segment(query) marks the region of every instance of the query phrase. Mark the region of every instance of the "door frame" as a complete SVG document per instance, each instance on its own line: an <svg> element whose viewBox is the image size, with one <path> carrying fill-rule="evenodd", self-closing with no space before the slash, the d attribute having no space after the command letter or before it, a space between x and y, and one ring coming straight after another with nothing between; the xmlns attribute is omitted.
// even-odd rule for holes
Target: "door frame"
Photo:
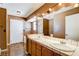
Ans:
<svg viewBox="0 0 79 59"><path fill-rule="evenodd" d="M25 20L21 17L10 15L7 16L8 18L7 17L8 21L7 19L8 23L7 25L9 26L7 26L8 30L6 31L8 32L7 37L7 44L8 54L10 57L10 19L23 20ZM23 36L24 36L24 35L23 34Z"/></svg>

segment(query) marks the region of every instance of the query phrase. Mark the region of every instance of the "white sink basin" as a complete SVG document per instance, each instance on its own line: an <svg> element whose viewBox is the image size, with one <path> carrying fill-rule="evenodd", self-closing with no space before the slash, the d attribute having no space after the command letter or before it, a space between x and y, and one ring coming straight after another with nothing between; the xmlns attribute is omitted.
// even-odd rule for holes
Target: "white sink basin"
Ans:
<svg viewBox="0 0 79 59"><path fill-rule="evenodd" d="M42 40L44 41L51 45L51 46L63 51L69 52L73 52L74 51L76 47L69 44L63 44L59 41L55 40Z"/></svg>
<svg viewBox="0 0 79 59"><path fill-rule="evenodd" d="M56 44L58 43L54 44L56 43L52 44L54 43L50 44L51 46L63 51L70 52L76 51L75 50L76 47L66 44Z"/></svg>
<svg viewBox="0 0 79 59"><path fill-rule="evenodd" d="M43 39L45 40L41 40L49 44L55 44L53 43L57 44L55 43L60 44L60 41L53 40L49 39Z"/></svg>
<svg viewBox="0 0 79 59"><path fill-rule="evenodd" d="M32 38L37 39L39 39L37 41L49 44L50 46L60 50L68 52L72 52L76 50L74 49L77 48L69 44L62 44L60 41L56 40L52 40L49 38L50 39L45 38L42 36L37 36Z"/></svg>

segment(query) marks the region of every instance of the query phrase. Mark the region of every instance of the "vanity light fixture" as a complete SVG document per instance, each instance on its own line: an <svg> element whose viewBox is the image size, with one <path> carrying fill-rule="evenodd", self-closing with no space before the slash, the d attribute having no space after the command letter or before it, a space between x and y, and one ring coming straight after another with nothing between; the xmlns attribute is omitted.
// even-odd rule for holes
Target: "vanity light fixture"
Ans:
<svg viewBox="0 0 79 59"><path fill-rule="evenodd" d="M48 14L49 13L42 13L42 16L44 16Z"/></svg>
<svg viewBox="0 0 79 59"><path fill-rule="evenodd" d="M50 13L52 10L50 7L49 9Z"/></svg>
<svg viewBox="0 0 79 59"><path fill-rule="evenodd" d="M44 14L46 13L42 13L42 16L46 15Z"/></svg>
<svg viewBox="0 0 79 59"><path fill-rule="evenodd" d="M50 12L48 9L47 13L49 14Z"/></svg>
<svg viewBox="0 0 79 59"><path fill-rule="evenodd" d="M61 3L57 4L60 6L63 4Z"/></svg>
<svg viewBox="0 0 79 59"><path fill-rule="evenodd" d="M79 5L77 2L74 6L74 7L78 7Z"/></svg>

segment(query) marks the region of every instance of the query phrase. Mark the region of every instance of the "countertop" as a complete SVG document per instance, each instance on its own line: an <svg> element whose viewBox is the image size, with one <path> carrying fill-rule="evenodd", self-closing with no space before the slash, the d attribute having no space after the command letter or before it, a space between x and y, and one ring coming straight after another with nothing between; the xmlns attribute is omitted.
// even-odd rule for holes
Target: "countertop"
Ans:
<svg viewBox="0 0 79 59"><path fill-rule="evenodd" d="M29 38L40 43L41 44L45 46L51 50L53 50L58 53L62 55L63 56L79 56L79 48L78 43L74 42L75 43L71 43L74 41L70 42L70 41L65 39L52 37L48 36L45 36L41 34L31 34L27 35L28 37ZM52 42L53 41L57 41L66 42L70 44L74 45L74 51L64 51L57 48L56 47L49 44L51 39Z"/></svg>

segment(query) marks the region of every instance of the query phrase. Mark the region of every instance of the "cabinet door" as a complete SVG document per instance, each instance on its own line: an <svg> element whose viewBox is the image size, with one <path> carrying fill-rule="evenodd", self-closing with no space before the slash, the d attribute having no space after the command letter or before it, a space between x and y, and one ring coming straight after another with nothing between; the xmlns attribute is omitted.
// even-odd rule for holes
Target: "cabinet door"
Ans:
<svg viewBox="0 0 79 59"><path fill-rule="evenodd" d="M36 56L41 56L41 45L38 43L36 43Z"/></svg>
<svg viewBox="0 0 79 59"><path fill-rule="evenodd" d="M31 41L32 40L28 39L28 53L31 54L31 48L32 50L31 45Z"/></svg>
<svg viewBox="0 0 79 59"><path fill-rule="evenodd" d="M36 54L36 44L33 40L32 42L32 56L35 56Z"/></svg>
<svg viewBox="0 0 79 59"><path fill-rule="evenodd" d="M54 52L53 56L61 56L61 55L55 52Z"/></svg>
<svg viewBox="0 0 79 59"><path fill-rule="evenodd" d="M43 46L42 47L42 56L53 56L54 52Z"/></svg>
<svg viewBox="0 0 79 59"><path fill-rule="evenodd" d="M37 49L36 50L36 56L41 56L41 50Z"/></svg>

